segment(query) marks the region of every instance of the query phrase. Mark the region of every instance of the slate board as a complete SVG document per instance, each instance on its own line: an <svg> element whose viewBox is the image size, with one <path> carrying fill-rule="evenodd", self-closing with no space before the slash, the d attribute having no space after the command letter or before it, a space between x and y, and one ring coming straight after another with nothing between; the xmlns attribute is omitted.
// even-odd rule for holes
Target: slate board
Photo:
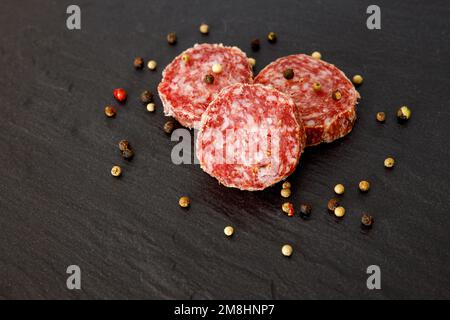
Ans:
<svg viewBox="0 0 450 320"><path fill-rule="evenodd" d="M349 299L450 298L449 129L450 118L449 7L448 1L376 1L381 8L382 30L371 31L366 28L366 8L372 1L76 1L82 12L82 30L70 32L66 27L68 1L21 2L9 0L0 3L0 298L65 299L179 298L186 299L234 298L239 299ZM281 212L280 184L261 192L244 192L223 187L195 165L173 165L169 156L175 143L161 130L165 120L159 99L156 112L150 115L137 99L142 89L156 90L162 68L177 54L197 42L219 42L238 46L257 59L256 72L274 59L291 53L321 51L324 60L334 63L350 76L359 72L364 76L356 126L350 135L334 143L307 149L291 179L294 205L307 202L314 206L311 220L285 217ZM343 199L348 215L339 223L326 212L326 202L333 196L332 187L340 182L348 187ZM112 88L125 87L130 98L114 120L104 118L103 106L113 103ZM382 291L366 289L366 267L379 264L382 275ZM79 265L82 271L82 291L66 289L67 265ZM136 159L126 164L120 157L115 144L126 137L136 149ZM135 56L158 60L158 70L136 72L131 65ZM269 31L276 31L280 39L274 46L263 40L260 52L252 53L249 40L256 37L263 39ZM404 103L412 109L412 119L405 125L397 124L394 111ZM374 229L366 235L359 230L360 217L366 211L376 218ZM356 191L360 179L368 179L373 187L365 196ZM178 198L186 193L193 201L188 212L178 207ZM120 164L125 171L121 180L110 177L111 165ZM281 256L280 249L283 243L291 243L295 251L290 259ZM179 39L177 46L168 46L164 37L169 31L176 31ZM382 162L390 154L398 161L395 169L387 171ZM224 239L223 228L230 223L237 230L233 239ZM204 37L197 30L202 21L211 25L210 36ZM388 113L385 125L374 121L377 110Z"/></svg>

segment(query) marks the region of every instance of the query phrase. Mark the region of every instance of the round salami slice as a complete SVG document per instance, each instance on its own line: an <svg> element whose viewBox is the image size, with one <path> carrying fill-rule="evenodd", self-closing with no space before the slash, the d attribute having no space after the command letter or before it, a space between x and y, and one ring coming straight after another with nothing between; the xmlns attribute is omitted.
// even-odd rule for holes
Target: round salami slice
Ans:
<svg viewBox="0 0 450 320"><path fill-rule="evenodd" d="M246 54L236 47L226 47L221 44L197 44L192 48L188 49L175 58L163 71L163 78L158 87L158 91L164 107L164 111L165 115L174 117L184 126L191 128L197 128L203 113L206 109L208 105L217 95L221 89L231 84L238 83L252 83L252 69L248 61Z"/></svg>
<svg viewBox="0 0 450 320"><path fill-rule="evenodd" d="M196 143L196 153L202 169L227 187L234 187L243 190L261 190L276 183L290 175L295 169L305 145L305 130L296 115L296 108L292 99L278 90L263 85L245 84L234 84L223 89L220 93L210 104L202 117Z"/></svg>
<svg viewBox="0 0 450 320"><path fill-rule="evenodd" d="M255 78L255 83L270 85L292 97L297 107L306 132L308 146L314 145L324 142L331 142L347 134L352 130L356 117L356 106L359 94L344 73L333 65L304 54L298 54L280 58L266 66Z"/></svg>

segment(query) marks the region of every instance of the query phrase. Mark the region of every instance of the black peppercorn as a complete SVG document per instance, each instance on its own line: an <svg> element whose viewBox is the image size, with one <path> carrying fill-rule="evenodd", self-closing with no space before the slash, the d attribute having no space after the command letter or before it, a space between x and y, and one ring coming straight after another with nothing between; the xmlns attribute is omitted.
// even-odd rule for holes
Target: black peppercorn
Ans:
<svg viewBox="0 0 450 320"><path fill-rule="evenodd" d="M294 77L294 73L293 69L289 68L285 70L284 69L283 75L285 79L290 80Z"/></svg>
<svg viewBox="0 0 450 320"><path fill-rule="evenodd" d="M150 103L153 99L153 95L150 91L146 90L141 93L140 98L141 102L146 105L146 104Z"/></svg>
<svg viewBox="0 0 450 320"><path fill-rule="evenodd" d="M122 153L122 157L127 160L131 160L133 158L134 154L133 150L129 149L126 149L121 152Z"/></svg>
<svg viewBox="0 0 450 320"><path fill-rule="evenodd" d="M134 60L134 65L135 69L142 69L144 66L144 61L142 57L136 57Z"/></svg>
<svg viewBox="0 0 450 320"><path fill-rule="evenodd" d="M260 48L260 40L258 39L253 39L251 42L251 47L253 51L258 51Z"/></svg>
<svg viewBox="0 0 450 320"><path fill-rule="evenodd" d="M210 74L207 74L204 79L204 81L208 84L213 84L214 82L214 76Z"/></svg>
<svg viewBox="0 0 450 320"><path fill-rule="evenodd" d="M168 34L166 38L168 43L171 45L173 45L177 42L177 38L176 33L172 32Z"/></svg>
<svg viewBox="0 0 450 320"><path fill-rule="evenodd" d="M311 214L312 210L312 206L309 204L301 204L300 207L300 213L301 217L305 218L309 218Z"/></svg>
<svg viewBox="0 0 450 320"><path fill-rule="evenodd" d="M366 214L364 214L361 219L361 227L365 229L370 229L372 226L374 222L374 218L370 215Z"/></svg>
<svg viewBox="0 0 450 320"><path fill-rule="evenodd" d="M121 140L118 144L120 151L123 151L130 148L129 142L126 140Z"/></svg>
<svg viewBox="0 0 450 320"><path fill-rule="evenodd" d="M172 120L170 120L165 123L163 128L164 130L167 134L171 134L175 127L175 122Z"/></svg>

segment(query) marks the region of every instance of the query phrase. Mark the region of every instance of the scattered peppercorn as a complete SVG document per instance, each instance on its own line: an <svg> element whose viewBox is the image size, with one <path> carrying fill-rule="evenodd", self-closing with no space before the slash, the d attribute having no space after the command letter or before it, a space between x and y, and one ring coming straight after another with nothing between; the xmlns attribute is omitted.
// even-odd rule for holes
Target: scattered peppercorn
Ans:
<svg viewBox="0 0 450 320"><path fill-rule="evenodd" d="M260 40L258 39L253 39L251 42L251 47L253 51L258 51L260 48Z"/></svg>
<svg viewBox="0 0 450 320"><path fill-rule="evenodd" d="M110 118L115 116L116 114L116 109L114 107L110 106L106 106L104 110L105 115Z"/></svg>
<svg viewBox="0 0 450 320"><path fill-rule="evenodd" d="M334 188L334 192L339 195L343 194L345 192L345 188L344 185L340 184L337 184Z"/></svg>
<svg viewBox="0 0 450 320"><path fill-rule="evenodd" d="M333 99L337 101L339 101L342 97L342 95L340 91L339 90L335 90L334 92L333 90L332 97Z"/></svg>
<svg viewBox="0 0 450 320"><path fill-rule="evenodd" d="M291 183L287 181L286 181L282 184L282 188L285 189L285 188L290 189L291 187Z"/></svg>
<svg viewBox="0 0 450 320"><path fill-rule="evenodd" d="M277 36L275 32L269 32L269 33L267 37L268 41L271 43L275 43L277 40Z"/></svg>
<svg viewBox="0 0 450 320"><path fill-rule="evenodd" d="M231 226L226 226L224 229L224 233L227 237L231 237L234 233L234 228Z"/></svg>
<svg viewBox="0 0 450 320"><path fill-rule="evenodd" d="M282 207L282 211L288 215L289 216L293 216L294 214L294 208L292 204L293 203L288 202L284 202L286 203L283 203Z"/></svg>
<svg viewBox="0 0 450 320"><path fill-rule="evenodd" d="M386 117L384 112L379 112L376 114L376 118L378 122L383 122L385 121L385 117Z"/></svg>
<svg viewBox="0 0 450 320"><path fill-rule="evenodd" d="M176 44L177 40L177 37L175 32L172 32L168 34L166 38L168 43L171 45L172 45Z"/></svg>
<svg viewBox="0 0 450 320"><path fill-rule="evenodd" d="M288 198L291 194L291 190L288 188L282 188L281 192L281 196L285 198Z"/></svg>
<svg viewBox="0 0 450 320"><path fill-rule="evenodd" d="M148 103L146 107L148 112L154 112L155 110L155 103Z"/></svg>
<svg viewBox="0 0 450 320"><path fill-rule="evenodd" d="M214 64L212 67L212 72L217 74L222 72L222 65L220 64Z"/></svg>
<svg viewBox="0 0 450 320"><path fill-rule="evenodd" d="M214 82L214 76L210 74L208 74L204 77L204 81L208 84L213 84Z"/></svg>
<svg viewBox="0 0 450 320"><path fill-rule="evenodd" d="M319 60L322 58L320 57L322 57L320 52L316 51L311 54L312 58Z"/></svg>
<svg viewBox="0 0 450 320"><path fill-rule="evenodd" d="M411 116L411 111L407 106L403 106L399 108L397 112L397 116L398 120L402 122L405 121L409 120Z"/></svg>
<svg viewBox="0 0 450 320"><path fill-rule="evenodd" d="M254 58L250 57L249 59L248 57L248 62L252 68L253 67L256 65L256 60Z"/></svg>
<svg viewBox="0 0 450 320"><path fill-rule="evenodd" d="M129 143L127 140L121 140L118 144L120 152L121 151L123 151L130 148L130 144Z"/></svg>
<svg viewBox="0 0 450 320"><path fill-rule="evenodd" d="M156 69L157 65L157 62L154 60L150 60L147 64L148 69L152 70L152 71Z"/></svg>
<svg viewBox="0 0 450 320"><path fill-rule="evenodd" d="M364 180L359 182L359 187L360 191L365 192L369 191L370 187L370 183L368 181L364 181Z"/></svg>
<svg viewBox="0 0 450 320"><path fill-rule="evenodd" d="M384 161L384 166L387 168L392 168L394 166L395 162L395 160L393 158L389 157L390 158L386 158Z"/></svg>
<svg viewBox="0 0 450 320"><path fill-rule="evenodd" d="M333 198L328 201L327 207L330 212L334 212L334 211L338 206L339 208L339 203L338 199L334 198Z"/></svg>
<svg viewBox="0 0 450 320"><path fill-rule="evenodd" d="M182 57L181 56L183 62L187 63L189 60L190 59L188 54L183 54Z"/></svg>
<svg viewBox="0 0 450 320"><path fill-rule="evenodd" d="M144 59L141 57L136 57L134 60L134 65L135 69L142 69L144 66Z"/></svg>
<svg viewBox="0 0 450 320"><path fill-rule="evenodd" d="M127 96L127 95L126 91L122 88L118 88L113 90L113 94L115 99L120 102L124 102L126 100Z"/></svg>
<svg viewBox="0 0 450 320"><path fill-rule="evenodd" d="M175 122L172 120L170 120L165 123L163 128L164 130L167 134L171 134L175 127Z"/></svg>
<svg viewBox="0 0 450 320"><path fill-rule="evenodd" d="M289 68L283 71L283 75L285 79L290 80L294 77L294 73L293 69Z"/></svg>
<svg viewBox="0 0 450 320"><path fill-rule="evenodd" d="M352 79L352 80L355 85L359 85L362 84L363 80L362 76L360 75L354 75Z"/></svg>
<svg viewBox="0 0 450 320"><path fill-rule="evenodd" d="M119 177L121 175L122 171L120 167L118 166L113 166L111 170L111 175L115 177Z"/></svg>
<svg viewBox="0 0 450 320"><path fill-rule="evenodd" d="M199 31L203 34L205 35L209 33L209 26L207 24L203 23L202 23L199 28Z"/></svg>
<svg viewBox="0 0 450 320"><path fill-rule="evenodd" d="M313 86L314 91L321 91L321 84L317 82L315 82L314 81Z"/></svg>
<svg viewBox="0 0 450 320"><path fill-rule="evenodd" d="M140 99L142 103L146 105L147 104L151 102L152 102L153 98L153 94L149 91L148 90L144 90L140 95Z"/></svg>
<svg viewBox="0 0 450 320"><path fill-rule="evenodd" d="M304 218L309 218L311 214L312 210L312 206L309 204L301 204L300 207L300 215Z"/></svg>
<svg viewBox="0 0 450 320"><path fill-rule="evenodd" d="M289 257L292 255L293 251L293 249L291 245L286 244L282 246L281 251L284 256Z"/></svg>
<svg viewBox="0 0 450 320"><path fill-rule="evenodd" d="M370 229L374 223L374 219L371 215L365 214L361 217L361 227L365 229Z"/></svg>
<svg viewBox="0 0 450 320"><path fill-rule="evenodd" d="M179 201L179 205L184 208L186 208L190 205L190 201L189 197L185 196L181 196L183 197L180 197Z"/></svg>
<svg viewBox="0 0 450 320"><path fill-rule="evenodd" d="M128 148L129 149L126 149L121 152L122 156L125 160L131 160L134 156L134 152L133 150Z"/></svg>
<svg viewBox="0 0 450 320"><path fill-rule="evenodd" d="M340 206L338 207L334 210L334 212L335 216L340 218L344 216L345 214L345 208L341 206Z"/></svg>

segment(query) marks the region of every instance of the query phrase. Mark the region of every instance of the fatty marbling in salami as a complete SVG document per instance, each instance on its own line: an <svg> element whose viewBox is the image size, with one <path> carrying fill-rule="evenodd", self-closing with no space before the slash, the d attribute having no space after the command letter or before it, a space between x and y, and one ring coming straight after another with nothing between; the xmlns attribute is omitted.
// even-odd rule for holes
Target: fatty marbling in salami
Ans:
<svg viewBox="0 0 450 320"><path fill-rule="evenodd" d="M295 104L292 99L283 93L268 86L248 84L234 84L223 89L220 93L209 105L202 117L196 143L196 152L202 169L227 187L234 187L243 190L261 190L276 183L290 175L295 169L305 145L306 138L303 126L297 117Z"/></svg>
<svg viewBox="0 0 450 320"><path fill-rule="evenodd" d="M255 78L255 83L269 85L291 96L296 104L306 132L308 146L314 145L324 142L331 142L347 134L352 130L356 117L356 106L359 94L344 73L333 65L304 54L298 54L280 58L266 66Z"/></svg>
<svg viewBox="0 0 450 320"><path fill-rule="evenodd" d="M164 107L164 111L165 115L174 117L184 126L191 128L197 128L202 115L208 105L217 95L222 88L235 83L252 83L252 69L248 61L246 54L236 47L227 47L220 44L196 44L195 46L183 52L178 56L167 66L163 72L163 78L158 87L158 91ZM214 65L216 65L216 70L212 70Z"/></svg>

